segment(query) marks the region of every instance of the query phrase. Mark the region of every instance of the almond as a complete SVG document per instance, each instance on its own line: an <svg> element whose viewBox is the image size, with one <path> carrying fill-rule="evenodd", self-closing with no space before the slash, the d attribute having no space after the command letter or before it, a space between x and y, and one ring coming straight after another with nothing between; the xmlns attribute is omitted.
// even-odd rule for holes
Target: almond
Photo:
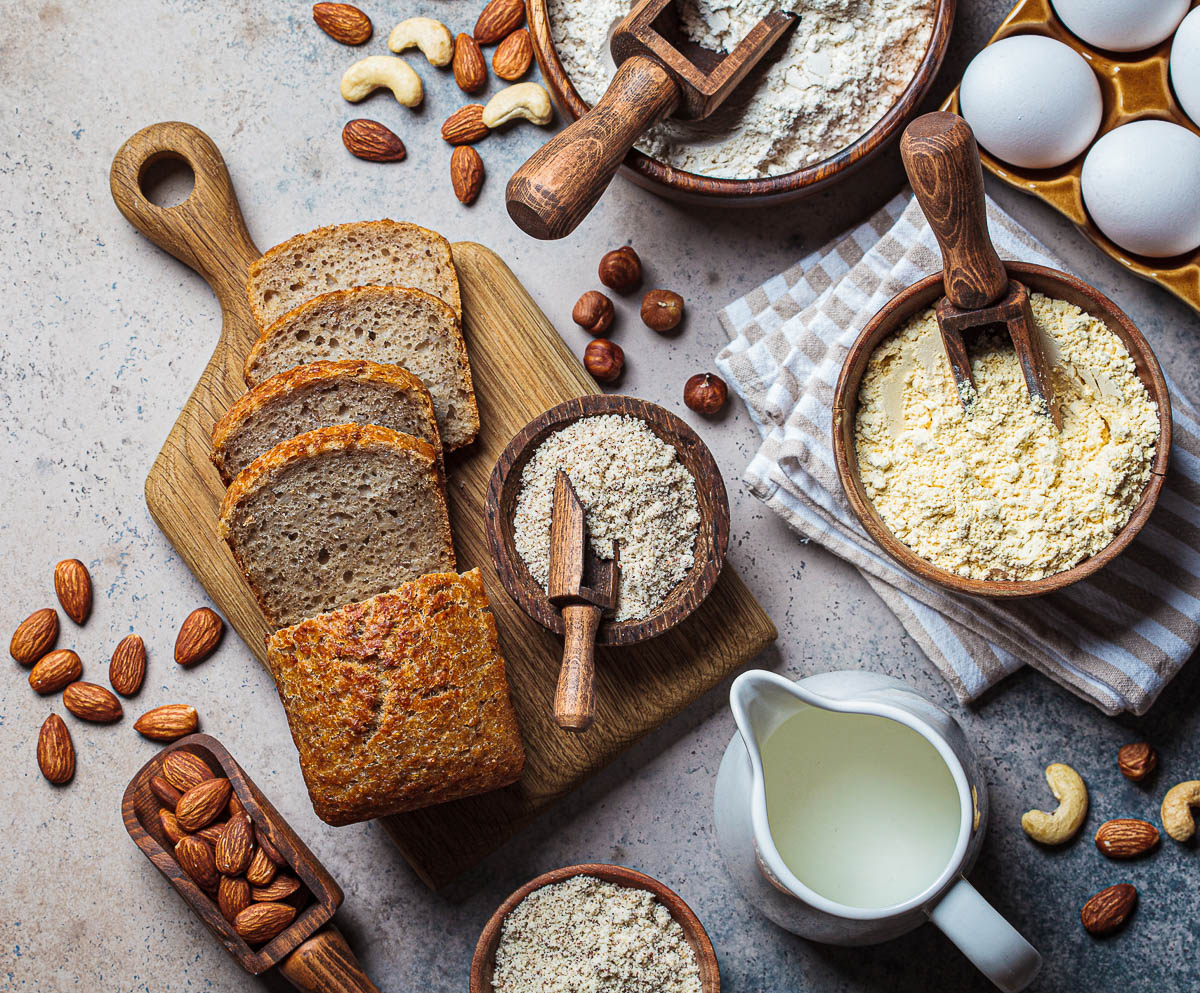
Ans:
<svg viewBox="0 0 1200 993"><path fill-rule="evenodd" d="M347 150L360 159L379 162L401 161L406 157L406 150L404 143L395 133L379 122L367 119L355 119L348 122L343 128L342 139Z"/></svg>
<svg viewBox="0 0 1200 993"><path fill-rule="evenodd" d="M247 908L251 904L250 886L244 879L223 875L220 879L218 887L218 906L223 916L232 923L241 911Z"/></svg>
<svg viewBox="0 0 1200 993"><path fill-rule="evenodd" d="M267 942L279 934L289 925L296 915L296 909L290 905L274 902L252 904L237 914L234 923L235 931L249 944L259 944Z"/></svg>
<svg viewBox="0 0 1200 993"><path fill-rule="evenodd" d="M208 657L215 649L220 641L224 628L224 622L216 612L206 607L195 609L185 620L178 634L174 651L175 662L182 666L189 666L199 662Z"/></svg>
<svg viewBox="0 0 1200 993"><path fill-rule="evenodd" d="M522 28L513 32L503 39L493 55L492 64L493 70L500 79L507 81L516 81L528 72L532 61L533 52L531 39L528 31Z"/></svg>
<svg viewBox="0 0 1200 993"><path fill-rule="evenodd" d="M450 169L452 185L457 199L464 204L469 205L474 202L480 191L484 177L484 166L479 153L470 145L462 145L455 148L451 157Z"/></svg>
<svg viewBox="0 0 1200 993"><path fill-rule="evenodd" d="M246 815L245 808L236 792L232 792L229 803L229 811L231 817L241 814Z"/></svg>
<svg viewBox="0 0 1200 993"><path fill-rule="evenodd" d="M271 882L277 871L276 866L260 845L254 851L250 862L246 870L246 877L248 882L255 886L265 886Z"/></svg>
<svg viewBox="0 0 1200 993"><path fill-rule="evenodd" d="M46 694L57 692L79 679L82 673L82 666L80 658L74 651L67 649L57 649L46 654L35 664L29 674L29 684L37 693Z"/></svg>
<svg viewBox="0 0 1200 993"><path fill-rule="evenodd" d="M54 576L54 583L57 596L65 612L77 624L83 624L89 615L92 604L92 582L87 569L82 562L76 559L67 559L59 562L56 566Z"/></svg>
<svg viewBox="0 0 1200 993"><path fill-rule="evenodd" d="M16 629L10 642L10 653L17 662L29 666L35 663L53 647L59 631L57 612L52 608L42 608L29 615Z"/></svg>
<svg viewBox="0 0 1200 993"><path fill-rule="evenodd" d="M244 813L229 817L215 846L215 859L218 870L224 874L236 876L242 874L247 868L251 860L253 847L253 832L249 818Z"/></svg>
<svg viewBox="0 0 1200 993"><path fill-rule="evenodd" d="M474 40L481 44L492 44L501 40L523 25L525 12L522 0L490 0L480 14L473 32Z"/></svg>
<svg viewBox="0 0 1200 993"><path fill-rule="evenodd" d="M256 842L267 857L276 867L280 868L285 867L288 863L280 853L277 847L263 830L256 828Z"/></svg>
<svg viewBox="0 0 1200 993"><path fill-rule="evenodd" d="M271 883L264 887L252 887L251 892L252 897L256 902L281 900L295 893L300 887L299 881L291 876L280 874Z"/></svg>
<svg viewBox="0 0 1200 993"><path fill-rule="evenodd" d="M1109 934L1123 925L1135 908L1137 901L1137 891L1131 884L1121 883L1109 887L1097 893L1086 902L1081 910L1081 922L1088 933L1097 936Z"/></svg>
<svg viewBox="0 0 1200 993"><path fill-rule="evenodd" d="M208 890L216 890L219 881L212 850L209 845L197 837L185 834L175 845L174 852L176 860L182 869L202 888Z"/></svg>
<svg viewBox="0 0 1200 993"><path fill-rule="evenodd" d="M134 725L134 729L143 736L155 741L170 742L189 734L195 733L198 727L198 714L194 707L181 704L169 704L152 709L138 718Z"/></svg>
<svg viewBox="0 0 1200 993"><path fill-rule="evenodd" d="M184 793L205 780L214 779L215 775L205 761L193 753L180 748L169 752L164 758L162 764L162 774L169 784Z"/></svg>
<svg viewBox="0 0 1200 993"><path fill-rule="evenodd" d="M67 686L63 694L63 703L70 712L80 719L97 723L110 723L120 720L123 715L123 709L117 697L105 687L90 682L78 681Z"/></svg>
<svg viewBox="0 0 1200 993"><path fill-rule="evenodd" d="M461 32L456 38L452 65L455 81L464 92L475 93L486 85L487 79L486 65L478 43L467 34Z"/></svg>
<svg viewBox="0 0 1200 993"><path fill-rule="evenodd" d="M56 714L51 714L45 721L40 730L37 745L37 761L43 776L50 782L57 785L65 784L73 777L75 769L75 753L68 729L64 721Z"/></svg>
<svg viewBox="0 0 1200 993"><path fill-rule="evenodd" d="M160 824L165 835L172 844L176 844L187 834L179 826L177 819L172 811L165 809L160 809L159 814L159 818Z"/></svg>
<svg viewBox="0 0 1200 993"><path fill-rule="evenodd" d="M149 788L162 805L173 812L182 793L168 782L165 778L160 776L152 776L149 782Z"/></svg>
<svg viewBox="0 0 1200 993"><path fill-rule="evenodd" d="M208 825L220 815L226 808L232 788L228 778L215 778L206 780L187 790L177 804L175 813L180 825L185 831L195 832Z"/></svg>
<svg viewBox="0 0 1200 993"><path fill-rule="evenodd" d="M483 105L471 104L463 107L453 113L442 125L441 134L444 140L453 145L460 145L473 143L487 136L491 130L482 122Z"/></svg>
<svg viewBox="0 0 1200 993"><path fill-rule="evenodd" d="M1148 743L1141 742L1125 745L1120 748L1118 754L1118 763L1119 771L1127 778L1133 781L1142 781L1153 772L1157 765L1157 755L1155 751Z"/></svg>
<svg viewBox="0 0 1200 993"><path fill-rule="evenodd" d="M1155 847L1159 840L1159 831L1155 826L1146 821L1135 819L1113 819L1102 824L1097 831L1094 839L1097 848L1105 856L1112 859L1128 859L1144 855Z"/></svg>
<svg viewBox="0 0 1200 993"><path fill-rule="evenodd" d="M196 836L201 838L207 843L214 848L219 840L224 828L225 821L217 821L195 832Z"/></svg>
<svg viewBox="0 0 1200 993"><path fill-rule="evenodd" d="M366 14L353 5L342 3L321 2L313 5L313 19L324 32L339 43L347 45L360 45L370 39L373 29L371 20Z"/></svg>
<svg viewBox="0 0 1200 993"><path fill-rule="evenodd" d="M115 691L124 696L131 696L137 693L141 687L144 678L146 666L146 654L143 639L136 634L128 634L118 645L112 655L109 672L110 683Z"/></svg>

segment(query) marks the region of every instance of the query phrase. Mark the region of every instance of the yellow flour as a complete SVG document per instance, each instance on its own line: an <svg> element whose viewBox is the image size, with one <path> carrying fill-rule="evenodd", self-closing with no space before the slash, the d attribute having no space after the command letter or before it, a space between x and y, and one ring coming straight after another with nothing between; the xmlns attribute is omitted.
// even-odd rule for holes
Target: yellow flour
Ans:
<svg viewBox="0 0 1200 993"><path fill-rule="evenodd" d="M919 315L875 349L860 387L856 431L857 457L865 491L892 532L922 558L963 576L980 579L1030 580L1061 572L1105 547L1125 524L1147 484L1158 435L1157 407L1136 374L1134 362L1119 338L1100 321L1071 304L1034 293L1031 297L1033 315L1044 337L1064 424L1061 432L1031 404L1016 355L1007 336L985 334L968 347L978 394L969 414L961 407L942 347L934 310Z"/></svg>

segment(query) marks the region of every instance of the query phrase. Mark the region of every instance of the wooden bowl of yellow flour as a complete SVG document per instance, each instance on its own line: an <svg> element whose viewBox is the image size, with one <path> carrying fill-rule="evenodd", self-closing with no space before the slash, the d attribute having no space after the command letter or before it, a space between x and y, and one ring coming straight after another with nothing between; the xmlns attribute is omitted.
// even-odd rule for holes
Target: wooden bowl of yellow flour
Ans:
<svg viewBox="0 0 1200 993"><path fill-rule="evenodd" d="M985 373L972 415L961 415L936 328L922 318L945 292L940 272L915 283L892 300L861 332L843 365L833 405L833 444L839 477L849 502L864 529L893 559L920 577L957 592L993 597L1025 597L1057 591L1100 570L1130 544L1152 512L1162 488L1171 444L1171 403L1159 364L1138 328L1112 301L1075 277L1037 265L1005 262L1009 275L1025 283L1034 296L1035 319L1049 333L1044 335L1068 402L1062 433L1014 400L1020 396L1010 342L973 345L972 358Z"/></svg>

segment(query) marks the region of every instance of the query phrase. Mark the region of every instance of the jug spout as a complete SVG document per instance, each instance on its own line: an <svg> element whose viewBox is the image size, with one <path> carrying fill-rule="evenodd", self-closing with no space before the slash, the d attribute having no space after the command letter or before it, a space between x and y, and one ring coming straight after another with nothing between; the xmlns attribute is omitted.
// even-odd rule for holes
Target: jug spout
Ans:
<svg viewBox="0 0 1200 993"><path fill-rule="evenodd" d="M749 670L736 678L730 689L730 704L738 729L755 765L759 765L760 745L781 723L794 714L807 702L798 690L796 684L777 674L764 670Z"/></svg>

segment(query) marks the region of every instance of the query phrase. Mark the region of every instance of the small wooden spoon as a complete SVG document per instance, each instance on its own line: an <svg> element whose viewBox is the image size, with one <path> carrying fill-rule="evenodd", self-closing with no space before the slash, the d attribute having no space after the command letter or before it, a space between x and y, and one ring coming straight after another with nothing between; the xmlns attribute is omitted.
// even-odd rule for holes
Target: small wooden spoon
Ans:
<svg viewBox="0 0 1200 993"><path fill-rule="evenodd" d="M1004 323L1011 338L1032 400L1061 429L1061 414L1054 393L1042 338L1033 320L1026 285L1010 278L988 234L982 172L977 145L969 125L959 116L946 112L934 112L920 117L907 127L901 141L901 155L914 192L936 237L943 256L943 280L946 296L936 304L937 318L949 364L964 408L968 410L977 393L962 333L968 329Z"/></svg>
<svg viewBox="0 0 1200 993"><path fill-rule="evenodd" d="M560 239L574 230L603 194L627 152L644 132L670 115L688 119L704 119L713 113L796 20L794 15L776 10L758 23L728 56L710 51L683 38L673 0L641 0L616 28L609 46L618 71L598 104L545 145L514 173L507 187L507 209L519 228L539 239Z"/></svg>

